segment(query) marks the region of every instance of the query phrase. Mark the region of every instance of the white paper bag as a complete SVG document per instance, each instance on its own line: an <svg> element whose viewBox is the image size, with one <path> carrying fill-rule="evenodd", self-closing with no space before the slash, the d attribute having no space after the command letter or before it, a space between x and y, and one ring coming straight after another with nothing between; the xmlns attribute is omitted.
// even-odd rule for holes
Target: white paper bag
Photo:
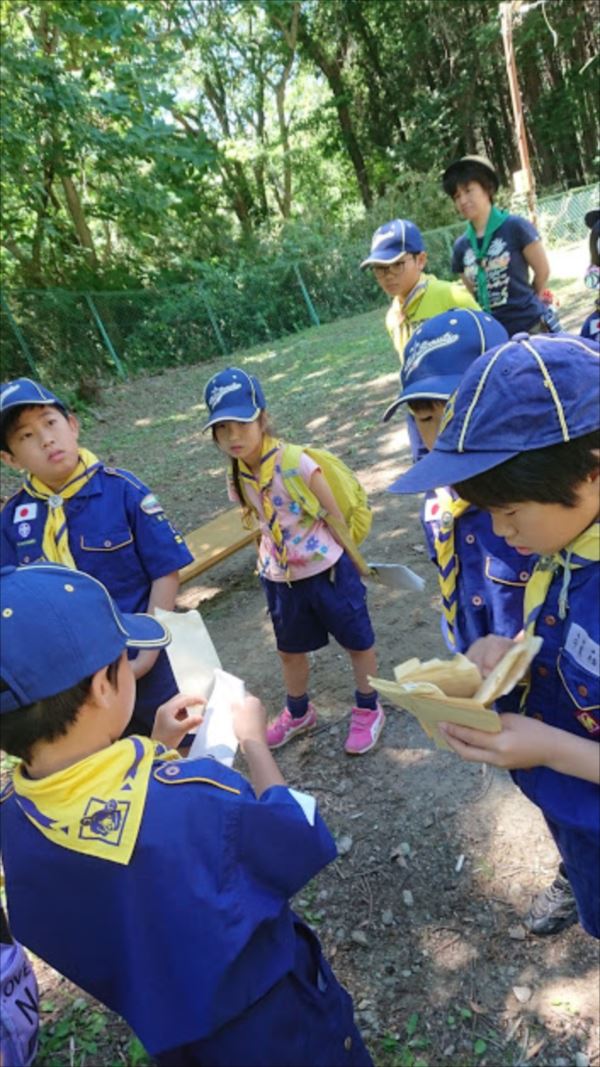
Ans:
<svg viewBox="0 0 600 1067"><path fill-rule="evenodd" d="M195 610L184 612L170 612L156 607L155 616L171 632L172 640L166 650L179 692L197 694L207 699L213 686L215 669L222 667L220 660L205 624L199 612Z"/></svg>

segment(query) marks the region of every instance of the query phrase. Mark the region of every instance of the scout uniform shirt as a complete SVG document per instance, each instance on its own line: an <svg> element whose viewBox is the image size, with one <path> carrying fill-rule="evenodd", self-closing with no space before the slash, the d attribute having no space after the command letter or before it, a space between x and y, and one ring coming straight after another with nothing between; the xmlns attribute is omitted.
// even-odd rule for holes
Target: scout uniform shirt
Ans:
<svg viewBox="0 0 600 1067"><path fill-rule="evenodd" d="M457 607L455 628L456 648L448 639L444 616L442 619L442 632L450 650L464 653L476 639L491 634L513 638L522 629L524 590L538 556L522 556L503 539L494 534L490 514L471 505L455 522L454 533L455 556L457 561L456 585ZM426 494L421 519L431 560L436 564L435 539L439 532L449 490L433 490Z"/></svg>
<svg viewBox="0 0 600 1067"><path fill-rule="evenodd" d="M182 760L149 740L131 736L45 779L31 780L18 768L0 803L7 896L14 935L58 971L125 1018L152 1055L205 1038L241 1015L294 968L297 920L287 901L337 855L333 839L316 809L314 798L279 785L267 789L258 800L244 777L212 759Z"/></svg>
<svg viewBox="0 0 600 1067"><path fill-rule="evenodd" d="M591 562L570 571L565 618L561 619L561 596L564 574L563 568L556 572L536 621L535 634L543 638L542 648L532 664L530 686L525 705L525 713L547 724L596 742L600 741L600 612L600 564ZM600 788L597 784L541 766L512 772L512 776L526 796L541 808L561 854L578 906L581 922L588 933L600 938Z"/></svg>
<svg viewBox="0 0 600 1067"><path fill-rule="evenodd" d="M77 568L102 581L122 612L133 613L146 611L152 582L183 567L193 559L180 533L171 525L160 503L145 484L129 472L102 465L94 476L72 497L63 502L67 520L69 548ZM21 489L7 502L0 516L0 560L3 565L26 565L43 559L42 544L48 504L29 495L25 489ZM166 653L162 651L151 671L138 681L135 715L151 722L157 707L177 691Z"/></svg>

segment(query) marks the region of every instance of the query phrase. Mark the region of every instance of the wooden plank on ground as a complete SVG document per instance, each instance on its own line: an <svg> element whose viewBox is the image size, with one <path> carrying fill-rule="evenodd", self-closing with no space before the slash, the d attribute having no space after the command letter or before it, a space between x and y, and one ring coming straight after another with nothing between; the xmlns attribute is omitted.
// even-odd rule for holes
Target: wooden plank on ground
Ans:
<svg viewBox="0 0 600 1067"><path fill-rule="evenodd" d="M185 540L194 557L193 561L180 570L179 576L182 583L202 573L252 542L257 537L257 530L248 530L242 525L240 508L235 507L221 514L202 526L185 535Z"/></svg>

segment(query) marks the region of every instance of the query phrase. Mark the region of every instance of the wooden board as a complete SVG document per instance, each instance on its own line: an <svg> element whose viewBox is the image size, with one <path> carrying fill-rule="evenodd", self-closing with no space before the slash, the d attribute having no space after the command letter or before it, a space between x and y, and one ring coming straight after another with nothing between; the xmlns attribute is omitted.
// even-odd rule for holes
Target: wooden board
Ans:
<svg viewBox="0 0 600 1067"><path fill-rule="evenodd" d="M185 540L195 560L180 570L179 575L181 584L202 573L254 541L258 535L258 530L248 530L242 525L240 508L235 507L221 514L215 519L185 535Z"/></svg>

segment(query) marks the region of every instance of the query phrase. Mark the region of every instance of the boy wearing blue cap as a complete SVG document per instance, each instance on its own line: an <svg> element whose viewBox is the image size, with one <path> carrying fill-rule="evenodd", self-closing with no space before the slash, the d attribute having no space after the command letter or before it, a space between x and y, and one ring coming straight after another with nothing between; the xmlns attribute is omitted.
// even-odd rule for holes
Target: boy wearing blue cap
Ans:
<svg viewBox="0 0 600 1067"><path fill-rule="evenodd" d="M450 651L463 653L479 638L491 633L513 638L522 629L522 610L524 590L532 565L494 533L489 515L461 498L447 487L437 487L426 495L421 517L430 556L437 567L442 601L442 633ZM446 402L458 386L465 372L477 358L490 348L509 339L506 331L491 315L478 311L456 309L432 318L418 327L406 347L400 394L384 415L385 422L405 403L408 407L427 451L434 447Z"/></svg>
<svg viewBox="0 0 600 1067"><path fill-rule="evenodd" d="M417 324L443 312L459 307L477 309L479 305L469 291L460 283L441 280L433 275L424 273L427 260L427 254L420 230L411 220L395 219L382 225L373 234L370 253L360 264L361 269L372 267L376 280L385 293L393 299L386 316L386 326L402 365L405 347Z"/></svg>
<svg viewBox="0 0 600 1067"><path fill-rule="evenodd" d="M263 1066L340 1064L367 1067L372 1063L353 1021L351 1002L322 956L318 940L291 910L287 901L335 857L335 846L311 796L288 789L266 744L264 708L251 696L233 710L235 730L248 765L252 787L241 775L212 759L184 760L157 741L173 747L201 717L184 711L199 700L192 694L180 695L158 710L152 739L133 736L119 740L134 708L135 680L126 649L164 647L170 636L153 616L122 614L101 584L90 576L51 563L4 571L1 579L0 705L5 749L23 760L0 798L8 907L15 936L61 973L124 1017L159 1065Z"/></svg>
<svg viewBox="0 0 600 1067"><path fill-rule="evenodd" d="M465 759L507 768L523 792L542 810L562 859L556 882L537 898L526 921L533 933L553 933L573 920L568 897L573 892L581 925L593 936L600 937L600 765L598 743L600 736L600 617L598 610L600 587L600 388L599 347L592 341L563 335L534 338L522 333L481 357L469 368L445 410L440 434L432 452L394 484L393 492L417 492L432 488L444 477L463 498L491 513L494 530L525 559L533 553L541 556L526 587L523 618L526 632L544 639L521 702L521 714L503 714L501 731L495 735L447 723L443 729L450 746ZM512 642L489 635L471 653L485 675L490 672Z"/></svg>
<svg viewBox="0 0 600 1067"><path fill-rule="evenodd" d="M179 586L178 570L193 559L180 533L171 526L159 501L144 483L127 471L107 466L79 443L79 423L58 398L39 383L23 377L7 383L0 389L0 457L10 468L27 471L22 487L7 503L0 516L0 557L3 565L26 565L43 559L78 568L102 580L123 611L152 611L157 607L172 611ZM133 723L136 732L149 733L156 708L178 690L165 652L141 650L131 664L139 684Z"/></svg>
<svg viewBox="0 0 600 1067"><path fill-rule="evenodd" d="M427 260L427 254L420 229L410 220L394 219L382 225L373 234L369 256L360 264L362 270L370 266L379 285L392 300L385 319L387 330L398 355L402 369L406 345L418 324L453 308L470 308L476 310L479 306L469 291L460 283L441 280L433 275L424 273ZM425 453L413 420L409 413L407 425L413 461Z"/></svg>

